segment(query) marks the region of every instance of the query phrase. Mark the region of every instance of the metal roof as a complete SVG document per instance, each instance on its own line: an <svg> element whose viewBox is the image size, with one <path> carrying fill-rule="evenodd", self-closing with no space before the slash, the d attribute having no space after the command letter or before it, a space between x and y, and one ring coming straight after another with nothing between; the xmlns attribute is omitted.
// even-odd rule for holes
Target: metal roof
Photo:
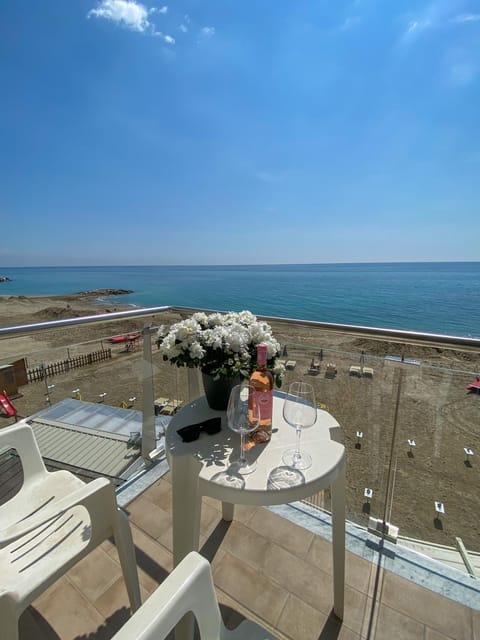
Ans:
<svg viewBox="0 0 480 640"><path fill-rule="evenodd" d="M140 448L132 445L131 435L141 433L142 423L142 412L114 407L104 404L86 402L67 398L31 416L27 420L33 429L43 458L59 467L85 471L92 475L104 475L121 481L128 478L137 467L136 462L140 460ZM159 415L155 420L158 438L162 437L163 429L171 418Z"/></svg>

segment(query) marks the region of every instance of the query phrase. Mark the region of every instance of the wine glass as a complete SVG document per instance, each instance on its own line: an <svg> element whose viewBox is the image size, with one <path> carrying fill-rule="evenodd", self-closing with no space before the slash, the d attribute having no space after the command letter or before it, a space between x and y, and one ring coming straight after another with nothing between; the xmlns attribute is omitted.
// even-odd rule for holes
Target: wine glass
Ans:
<svg viewBox="0 0 480 640"><path fill-rule="evenodd" d="M293 382L289 386L284 402L283 411L283 416L286 422L296 429L296 447L286 450L282 458L285 464L296 469L306 469L310 467L312 463L312 457L305 451L300 449L301 429L312 426L316 421L317 417L317 412L314 389L311 384L304 382Z"/></svg>
<svg viewBox="0 0 480 640"><path fill-rule="evenodd" d="M240 434L240 457L232 463L236 474L246 475L253 472L256 467L256 463L248 464L244 453L245 435L257 429L260 422L260 409L255 388L247 384L241 384L234 387L230 394L227 410L227 418L229 428Z"/></svg>

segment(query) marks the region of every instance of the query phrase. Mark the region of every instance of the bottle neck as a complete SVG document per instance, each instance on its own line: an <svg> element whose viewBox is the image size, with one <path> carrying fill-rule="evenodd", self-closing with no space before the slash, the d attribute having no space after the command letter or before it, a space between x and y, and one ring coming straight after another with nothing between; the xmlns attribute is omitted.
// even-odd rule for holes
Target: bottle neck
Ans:
<svg viewBox="0 0 480 640"><path fill-rule="evenodd" d="M262 370L266 369L267 357L267 348L265 344L262 344L257 347L257 368L258 370Z"/></svg>

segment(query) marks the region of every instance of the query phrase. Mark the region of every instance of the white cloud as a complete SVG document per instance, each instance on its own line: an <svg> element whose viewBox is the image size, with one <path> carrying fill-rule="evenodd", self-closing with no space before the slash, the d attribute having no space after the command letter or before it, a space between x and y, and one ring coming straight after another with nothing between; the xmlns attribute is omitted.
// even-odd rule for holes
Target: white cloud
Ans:
<svg viewBox="0 0 480 640"><path fill-rule="evenodd" d="M213 37L215 34L215 28L213 27L202 27L200 31L201 36L208 38Z"/></svg>
<svg viewBox="0 0 480 640"><path fill-rule="evenodd" d="M175 44L175 39L171 36L167 34L165 34L160 31L157 31L153 33L153 35L160 38L165 42L168 44Z"/></svg>
<svg viewBox="0 0 480 640"><path fill-rule="evenodd" d="M480 21L480 14L462 14L455 17L451 20L455 23L462 23L475 22Z"/></svg>
<svg viewBox="0 0 480 640"><path fill-rule="evenodd" d="M150 11L142 4L134 0L101 0L97 8L93 9L88 12L87 17L103 18L119 24L131 30L141 32L146 32L154 27L148 18Z"/></svg>
<svg viewBox="0 0 480 640"><path fill-rule="evenodd" d="M401 41L404 43L410 42L431 26L430 21L426 20L411 20L408 25L401 38Z"/></svg>
<svg viewBox="0 0 480 640"><path fill-rule="evenodd" d="M186 25L182 24L180 24L179 29L181 31L184 33L188 32L188 27Z"/></svg>
<svg viewBox="0 0 480 640"><path fill-rule="evenodd" d="M166 14L168 11L168 6L164 5L166 6L162 6L159 10L158 8L158 12L162 14Z"/></svg>

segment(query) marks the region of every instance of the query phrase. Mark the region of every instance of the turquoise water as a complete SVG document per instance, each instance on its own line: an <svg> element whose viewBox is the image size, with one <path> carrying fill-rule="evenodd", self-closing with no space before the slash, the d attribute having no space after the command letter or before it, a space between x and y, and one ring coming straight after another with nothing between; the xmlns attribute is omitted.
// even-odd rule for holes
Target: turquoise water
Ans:
<svg viewBox="0 0 480 640"><path fill-rule="evenodd" d="M13 281L0 284L0 295L47 295L73 293L96 288L129 288L135 292L114 300L142 307L170 305L226 310L248 309L257 314L347 324L351 324L480 337L480 262L466 263L407 263L223 266L53 267L0 268L0 276L8 276Z"/></svg>

